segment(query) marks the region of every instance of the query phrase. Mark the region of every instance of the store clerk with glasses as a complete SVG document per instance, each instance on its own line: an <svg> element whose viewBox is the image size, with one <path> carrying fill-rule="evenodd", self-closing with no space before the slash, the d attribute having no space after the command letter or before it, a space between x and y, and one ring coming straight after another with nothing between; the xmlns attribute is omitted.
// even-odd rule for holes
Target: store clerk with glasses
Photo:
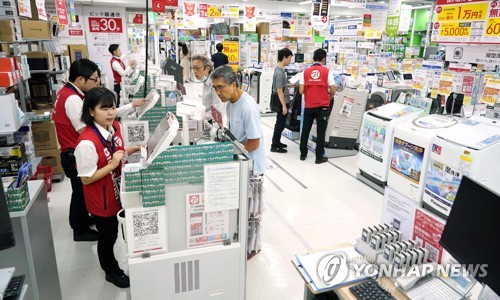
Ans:
<svg viewBox="0 0 500 300"><path fill-rule="evenodd" d="M96 86L100 81L98 67L92 60L82 59L72 63L70 67L69 81L64 86L58 93L54 105L53 114L52 118L55 124L56 131L61 152L61 162L65 175L71 180L72 192L70 205L69 220L70 225L73 230L73 237L74 241L96 241L98 237L97 232L89 228L89 215L84 201L82 181L77 177L76 161L74 153L79 135L83 130L86 125L80 120L81 116L85 93ZM121 107L117 110L117 114L123 116L131 113L135 107L144 105L145 101L141 99Z"/></svg>
<svg viewBox="0 0 500 300"><path fill-rule="evenodd" d="M192 57L192 68L194 76L194 82L199 82L203 84L202 103L206 109L205 120L209 121L212 119L211 106L213 105L222 115L225 124L226 121L226 113L225 115L226 105L221 100L214 89L212 87L212 79L210 78L213 68L213 64L207 56L201 55L196 55Z"/></svg>

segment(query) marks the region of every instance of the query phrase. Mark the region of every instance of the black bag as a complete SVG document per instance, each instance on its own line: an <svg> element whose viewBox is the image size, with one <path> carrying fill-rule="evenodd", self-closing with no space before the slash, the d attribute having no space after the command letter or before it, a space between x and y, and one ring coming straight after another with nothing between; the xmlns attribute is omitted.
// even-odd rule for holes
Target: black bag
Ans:
<svg viewBox="0 0 500 300"><path fill-rule="evenodd" d="M273 92L271 96L270 106L272 111L275 112L281 112L282 110L282 105L280 100L278 94Z"/></svg>

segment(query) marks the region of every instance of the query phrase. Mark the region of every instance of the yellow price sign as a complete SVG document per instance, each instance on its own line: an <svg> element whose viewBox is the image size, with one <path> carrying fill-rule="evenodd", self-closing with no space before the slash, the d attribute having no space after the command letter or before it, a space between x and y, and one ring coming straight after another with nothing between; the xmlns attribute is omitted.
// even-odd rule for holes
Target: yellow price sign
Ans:
<svg viewBox="0 0 500 300"><path fill-rule="evenodd" d="M436 9L437 17L437 21L471 21L486 20L487 16L489 1L483 1L485 2L473 3L469 4L451 5L438 6Z"/></svg>
<svg viewBox="0 0 500 300"><path fill-rule="evenodd" d="M368 39L379 39L381 38L381 34L382 32L376 29L370 28L366 28L365 31L365 38Z"/></svg>
<svg viewBox="0 0 500 300"><path fill-rule="evenodd" d="M207 13L208 17L220 17L222 16L222 12L221 11L217 6L212 5L208 7Z"/></svg>
<svg viewBox="0 0 500 300"><path fill-rule="evenodd" d="M500 35L500 18L492 18L488 19L485 32L485 36L490 37L499 37Z"/></svg>
<svg viewBox="0 0 500 300"><path fill-rule="evenodd" d="M440 32L439 30L439 35L445 37L470 37L471 33L471 27L472 23L470 22L449 22L447 23L441 23Z"/></svg>

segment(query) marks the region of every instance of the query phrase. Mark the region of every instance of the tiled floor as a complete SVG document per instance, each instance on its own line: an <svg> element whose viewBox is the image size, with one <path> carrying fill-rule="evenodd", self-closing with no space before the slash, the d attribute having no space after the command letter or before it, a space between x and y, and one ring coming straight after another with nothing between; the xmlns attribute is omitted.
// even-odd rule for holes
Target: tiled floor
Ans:
<svg viewBox="0 0 500 300"><path fill-rule="evenodd" d="M355 179L357 157L349 157L333 159L323 165L314 165L314 155L309 155L306 161L299 161L298 143L283 138L282 142L288 144L288 154L273 153L269 151L275 117L267 117L262 119L270 167L265 177L265 197L267 204L267 209L263 217L263 251L249 261L247 267L247 300L295 300L303 299L303 281L289 262L294 254L302 254L313 249L319 249L354 239L364 226L376 223L380 220L383 196ZM129 299L129 289L120 289L105 281L97 259L95 243L72 242L72 233L68 224L68 209L70 194L70 184L67 180L53 185L49 205L63 299L75 300L84 299ZM124 270L128 270L125 256L126 250L120 238L114 250Z"/></svg>

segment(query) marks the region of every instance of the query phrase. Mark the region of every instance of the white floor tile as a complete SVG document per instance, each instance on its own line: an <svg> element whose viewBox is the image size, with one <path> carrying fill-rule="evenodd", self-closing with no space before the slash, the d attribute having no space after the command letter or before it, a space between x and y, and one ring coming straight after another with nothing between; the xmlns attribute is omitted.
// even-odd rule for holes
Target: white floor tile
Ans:
<svg viewBox="0 0 500 300"><path fill-rule="evenodd" d="M265 185L266 211L263 216L262 238L263 250L247 263L247 300L272 300L277 299L298 300L303 299L304 289L303 281L291 264L291 258L296 254L303 254L315 249L320 249L355 239L359 234L363 226L379 223L383 196L354 178L357 171L357 156L332 159L327 163L320 165L314 164L314 155L310 152L306 161L299 161L298 141L290 141L282 136L282 142L288 145L288 153L282 154L269 152L275 117L263 117L263 127L270 169L266 172ZM50 197L49 208L63 299L77 300L84 299L130 299L130 289L120 289L105 281L104 274L99 265L95 242L73 242L71 230L68 223L68 211L71 190L69 180L54 184ZM128 272L125 255L126 247L120 236L114 251L124 271Z"/></svg>

